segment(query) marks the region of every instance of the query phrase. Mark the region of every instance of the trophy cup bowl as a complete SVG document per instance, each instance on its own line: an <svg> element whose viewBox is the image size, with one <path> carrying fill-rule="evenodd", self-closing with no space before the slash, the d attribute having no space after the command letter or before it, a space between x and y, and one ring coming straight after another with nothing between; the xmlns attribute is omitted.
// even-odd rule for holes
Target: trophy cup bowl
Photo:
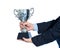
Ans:
<svg viewBox="0 0 60 48"><path fill-rule="evenodd" d="M32 16L34 12L34 8L30 8L32 9L18 9L20 10L14 9L14 14L21 22L25 22ZM17 39L22 39L23 37L27 38L31 38L31 36L30 31L29 33L25 27L21 30L22 31L18 33Z"/></svg>

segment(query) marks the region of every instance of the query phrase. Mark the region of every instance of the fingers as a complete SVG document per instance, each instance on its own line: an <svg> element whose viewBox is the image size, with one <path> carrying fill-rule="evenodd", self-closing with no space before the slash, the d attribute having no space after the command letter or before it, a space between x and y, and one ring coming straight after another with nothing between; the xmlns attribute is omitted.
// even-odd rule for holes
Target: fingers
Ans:
<svg viewBox="0 0 60 48"><path fill-rule="evenodd" d="M20 22L20 27L21 29L24 28L24 23L22 22Z"/></svg>
<svg viewBox="0 0 60 48"><path fill-rule="evenodd" d="M28 25L28 22L20 22L20 27L21 29L25 27L28 27L29 23Z"/></svg>
<svg viewBox="0 0 60 48"><path fill-rule="evenodd" d="M29 40L23 37L23 39L25 42L29 42L27 41Z"/></svg>
<svg viewBox="0 0 60 48"><path fill-rule="evenodd" d="M28 24L28 22L20 22L20 25L24 25L24 26Z"/></svg>
<svg viewBox="0 0 60 48"><path fill-rule="evenodd" d="M23 29L25 27L28 31L33 30L33 24L26 22L20 22L20 28Z"/></svg>
<svg viewBox="0 0 60 48"><path fill-rule="evenodd" d="M23 37L23 41L28 42L32 42L31 38L28 39Z"/></svg>

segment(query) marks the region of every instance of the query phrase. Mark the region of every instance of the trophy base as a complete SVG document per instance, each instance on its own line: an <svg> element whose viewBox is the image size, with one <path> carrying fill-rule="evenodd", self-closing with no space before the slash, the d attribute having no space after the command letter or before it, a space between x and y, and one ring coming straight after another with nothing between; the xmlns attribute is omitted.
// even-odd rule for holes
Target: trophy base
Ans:
<svg viewBox="0 0 60 48"><path fill-rule="evenodd" d="M23 39L23 37L28 38L29 38L29 33L27 32L23 33L25 32L20 32L22 33L18 33L17 39Z"/></svg>

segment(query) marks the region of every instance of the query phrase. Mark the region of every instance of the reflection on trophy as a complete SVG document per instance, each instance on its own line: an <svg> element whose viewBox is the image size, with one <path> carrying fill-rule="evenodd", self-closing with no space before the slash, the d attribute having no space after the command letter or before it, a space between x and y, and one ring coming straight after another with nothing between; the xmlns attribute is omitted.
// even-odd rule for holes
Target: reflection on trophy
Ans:
<svg viewBox="0 0 60 48"><path fill-rule="evenodd" d="M14 9L14 14L21 22L25 22L32 16L34 12L34 8L30 8L32 9L18 9L20 10ZM27 38L31 38L31 33L27 31L28 30L24 27L21 31L21 32L18 33L17 39L22 39L23 37Z"/></svg>

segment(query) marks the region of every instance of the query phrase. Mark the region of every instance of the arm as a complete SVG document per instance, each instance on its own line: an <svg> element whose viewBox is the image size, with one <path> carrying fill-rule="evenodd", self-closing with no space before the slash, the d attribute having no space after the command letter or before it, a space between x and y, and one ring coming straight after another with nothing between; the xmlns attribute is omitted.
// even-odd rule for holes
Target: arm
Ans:
<svg viewBox="0 0 60 48"><path fill-rule="evenodd" d="M37 23L38 29L38 33L43 33L47 31L49 29L54 25L56 21L54 20L50 21L41 23Z"/></svg>
<svg viewBox="0 0 60 48"><path fill-rule="evenodd" d="M32 38L32 42L37 46L39 46L53 41L60 37L60 19L59 22L55 23L54 26L53 26L48 30L40 35L36 36ZM43 27L43 29L44 29L44 28Z"/></svg>
<svg viewBox="0 0 60 48"><path fill-rule="evenodd" d="M42 26L42 31L41 28L39 27L40 29L38 30L38 33L40 33L39 30L41 30L41 32L44 32L42 34L36 36L31 39L31 38L27 39L27 38L23 38L23 41L25 41L25 42L33 42L36 46L39 46L44 44L46 44L55 40L55 39L58 39L60 37L60 17L56 19L56 21L52 21L50 22L50 25L48 25L49 29L46 26L48 26L45 24L46 26L45 26L47 30L45 32L43 30L45 28L43 26L44 24L42 25L42 23L41 23L41 26ZM22 29L23 25L28 25L26 26L27 30L33 30L33 25L30 24L30 23L26 22L26 23L23 23L19 25L21 26ZM40 26L39 23L38 26Z"/></svg>

